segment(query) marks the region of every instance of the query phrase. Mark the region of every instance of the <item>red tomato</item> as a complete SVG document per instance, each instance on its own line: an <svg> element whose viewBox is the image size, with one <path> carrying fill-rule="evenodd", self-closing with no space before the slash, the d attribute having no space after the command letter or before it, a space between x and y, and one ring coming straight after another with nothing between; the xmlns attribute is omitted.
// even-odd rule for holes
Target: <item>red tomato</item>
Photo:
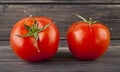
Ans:
<svg viewBox="0 0 120 72"><path fill-rule="evenodd" d="M110 33L107 27L105 26L101 23L97 22L93 22L91 18L89 21L88 21L82 17L82 19L85 21L81 22L76 22L72 24L68 30L67 35L67 40L69 48L73 56L80 60L94 60L98 58L103 55L106 51L109 45L110 41ZM81 16L77 15L78 16L81 18Z"/></svg>
<svg viewBox="0 0 120 72"><path fill-rule="evenodd" d="M55 54L58 48L59 38L59 34L58 30L56 26L51 19L50 19L46 17L27 17L29 18L24 18L16 23L12 29L10 36L10 44L13 50L16 54L17 56L26 61L31 62L36 62L46 60L53 57ZM49 26L46 25L49 24ZM35 25L36 23L36 27ZM33 26L34 24L34 28Z"/></svg>

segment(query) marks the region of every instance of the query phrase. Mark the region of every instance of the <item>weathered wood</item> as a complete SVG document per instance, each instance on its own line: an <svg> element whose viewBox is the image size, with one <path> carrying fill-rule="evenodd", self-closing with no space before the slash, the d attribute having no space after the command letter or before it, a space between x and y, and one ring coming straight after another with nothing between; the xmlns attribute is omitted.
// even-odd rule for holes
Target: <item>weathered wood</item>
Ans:
<svg viewBox="0 0 120 72"><path fill-rule="evenodd" d="M62 4L68 3L72 3L70 4L77 3L98 3L96 4L103 3L120 3L120 1L118 0L0 0L0 3L16 3L14 4L19 3L19 4L22 3L33 3L31 4L36 3L36 4L39 3L53 3L51 4L56 3L64 3Z"/></svg>
<svg viewBox="0 0 120 72"><path fill-rule="evenodd" d="M17 72L15 71L20 72L83 72L85 71L94 72L98 71L96 72L107 72L105 71L110 72L119 72L120 70L119 66L120 66L118 63L120 59L108 60L110 59L101 59L97 61L87 61L89 62L81 61L49 61L41 63L32 64L23 62L7 62L1 63L1 65L0 70L4 72Z"/></svg>
<svg viewBox="0 0 120 72"><path fill-rule="evenodd" d="M97 72L95 71L100 72L107 72L105 71L110 72L119 72L120 70L119 65L118 63L120 59L108 60L110 59L100 59L102 60L94 61L87 61L89 62L81 61L49 61L41 63L32 64L23 62L7 62L1 63L0 68L1 71L6 72L17 72L15 71L20 72L85 72L83 71L87 72L85 71L93 72Z"/></svg>
<svg viewBox="0 0 120 72"><path fill-rule="evenodd" d="M0 72L82 72L86 71L93 72L119 72L120 70L120 23L120 0L0 0ZM35 16L47 16L51 18L56 24L59 29L60 33L60 37L61 37L58 51L56 55L51 59L47 61L36 63L28 63L19 59L12 50L11 46L10 48L9 38L11 29L16 22L22 18L26 16L26 14L22 11L25 10L26 10L31 14ZM94 61L79 61L72 56L68 48L66 40L66 33L68 28L72 23L76 21L80 21L80 19L76 17L73 13L77 13L80 14L86 18L92 17L96 20L98 20L104 23L108 26L111 32L111 39L112 39L109 47L106 53L100 58Z"/></svg>
<svg viewBox="0 0 120 72"><path fill-rule="evenodd" d="M10 45L9 45L9 41L0 41L0 59L16 59L17 58L13 51L12 51L12 48L10 47ZM120 45L120 40L111 40L111 43L108 50L109 53L107 54L107 56L105 56L105 59L106 57L111 57L112 54L112 57L116 57L116 53L120 54L119 51L120 50L120 46L119 45ZM58 48L58 52L57 55L55 56L55 59L58 59L59 60L60 58L64 58L64 59L74 59L72 58L69 50L67 46L67 44L63 46L60 44L59 48ZM115 51L116 52L115 54L113 52ZM119 55L117 55L117 57L119 57ZM62 41L63 44L63 41ZM113 54L112 53L113 53ZM113 56L114 55L114 56ZM67 57L67 58L66 58Z"/></svg>
<svg viewBox="0 0 120 72"><path fill-rule="evenodd" d="M111 29L111 38L114 39L120 39L120 21L120 5L88 5L72 4L65 4L67 5L61 4L49 4L35 5L29 4L31 5L17 4L3 4L1 5L0 6L0 40L9 40L9 37L10 31L12 27L17 21L26 16L23 10L26 10L31 14L35 16L47 16L51 18L55 22L56 22L57 27L59 28L61 39L65 39L66 37L66 33L68 28L72 23L76 21L80 21L80 19L74 15L72 14L74 13L76 13L80 14L86 18L92 17L95 19L93 20L98 20L104 23Z"/></svg>
<svg viewBox="0 0 120 72"><path fill-rule="evenodd" d="M9 46L10 45L9 41L0 41L0 46Z"/></svg>
<svg viewBox="0 0 120 72"><path fill-rule="evenodd" d="M58 51L56 55L56 56L49 60L60 60L58 61L67 60L72 60L70 61L75 60L77 59L73 58L73 57L70 52L68 48L69 47L59 47ZM11 48L12 47L6 46L1 47L5 49L4 50L0 49L1 50L0 53L1 51L0 55L1 61L3 61L6 60L6 62L8 58L8 61L13 61L10 59L19 59L14 53ZM119 52L120 50L120 46L109 46L108 51L104 54L106 55L104 55L100 58L119 58L120 54ZM19 60L17 61L21 61L23 60ZM8 50L8 48L9 48L9 49ZM4 60L2 60L2 59L3 59ZM99 59L98 58L98 60L99 60Z"/></svg>
<svg viewBox="0 0 120 72"><path fill-rule="evenodd" d="M19 59L12 50L13 49L9 46L0 46L0 61L4 61L2 62L7 61L12 61L12 59L17 59L15 60L21 61L23 60L18 60ZM66 47L59 47L58 51L56 55L53 59L49 59L52 60L77 60L73 58L68 48ZM109 46L109 47L106 53L104 54L106 55L102 55L104 56L100 58L119 58L120 54L119 52L120 50L120 46Z"/></svg>
<svg viewBox="0 0 120 72"><path fill-rule="evenodd" d="M79 61L73 58L69 51L67 50L69 49L63 48L59 48L59 50L55 57L52 59L47 61L36 63L28 63L21 60L17 58L15 54L14 54L9 46L0 46L0 71L7 72L29 72L27 71L32 72L40 72L38 71L47 72L53 72L60 71L58 72L70 71L74 72L79 71L81 71L100 72L102 71L103 72L109 71L110 72L120 71L120 62L119 64L120 60L120 46L110 46L108 50L103 57L102 57L95 61Z"/></svg>

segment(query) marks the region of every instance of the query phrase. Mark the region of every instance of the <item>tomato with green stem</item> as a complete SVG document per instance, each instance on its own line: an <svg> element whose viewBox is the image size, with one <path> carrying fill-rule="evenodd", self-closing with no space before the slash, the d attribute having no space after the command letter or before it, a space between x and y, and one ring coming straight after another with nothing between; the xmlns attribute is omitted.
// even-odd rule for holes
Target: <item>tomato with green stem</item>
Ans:
<svg viewBox="0 0 120 72"><path fill-rule="evenodd" d="M83 20L84 21L79 21L72 24L68 30L67 35L67 40L69 48L73 56L80 60L95 60L101 56L105 53L109 45L110 41L110 33L108 28L102 23L95 21L91 20L93 19L91 18L87 21L86 19L81 16L77 14L76 14L77 16Z"/></svg>
<svg viewBox="0 0 120 72"><path fill-rule="evenodd" d="M51 58L56 54L58 48L59 40L59 32L56 26L52 20L47 17L44 16L36 17L37 16L33 17L32 15L29 17L24 18L16 23L12 29L11 33L10 34L10 44L13 50L16 54L17 56L26 61L31 62L37 62L50 59Z"/></svg>

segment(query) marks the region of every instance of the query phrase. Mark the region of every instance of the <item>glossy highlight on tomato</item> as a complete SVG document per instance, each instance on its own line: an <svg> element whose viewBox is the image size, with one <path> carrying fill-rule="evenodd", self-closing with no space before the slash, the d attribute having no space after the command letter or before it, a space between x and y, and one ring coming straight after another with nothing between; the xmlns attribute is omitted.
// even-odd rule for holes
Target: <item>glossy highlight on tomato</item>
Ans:
<svg viewBox="0 0 120 72"><path fill-rule="evenodd" d="M99 22L93 21L92 21L91 17L89 21L88 21L79 15L77 13L77 16L81 18L82 19L84 20L82 21L73 23L68 30L67 35L67 40L69 48L71 52L74 57L80 60L95 60L100 57L105 53L108 48L110 41L110 34L109 30L106 26Z"/></svg>
<svg viewBox="0 0 120 72"><path fill-rule="evenodd" d="M10 43L11 47L17 56L23 60L30 62L37 62L47 60L53 57L56 53L58 48L59 40L59 32L56 26L52 20L47 17L43 16L38 17L34 16L35 17L27 17L22 19L15 24L11 31L10 36ZM49 24L49 26L46 25Z"/></svg>

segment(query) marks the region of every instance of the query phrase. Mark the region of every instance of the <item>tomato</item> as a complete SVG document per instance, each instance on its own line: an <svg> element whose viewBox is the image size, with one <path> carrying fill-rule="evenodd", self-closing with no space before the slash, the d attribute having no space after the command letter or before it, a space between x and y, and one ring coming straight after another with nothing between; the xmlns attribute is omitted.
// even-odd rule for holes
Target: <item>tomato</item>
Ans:
<svg viewBox="0 0 120 72"><path fill-rule="evenodd" d="M59 32L56 26L52 20L46 17L42 16L38 17L28 17L24 18L16 23L12 29L11 33L10 34L10 43L11 47L18 57L22 59L23 60L30 62L37 62L47 60L53 57L56 53L58 48L59 40Z"/></svg>
<svg viewBox="0 0 120 72"><path fill-rule="evenodd" d="M84 18L81 16L77 14L76 15L82 19L84 20L82 21L73 23L68 30L67 35L67 40L69 48L73 56L79 60L95 60L104 54L108 48L110 41L110 34L109 30L106 26L99 22L93 21L92 21L91 17L89 21L88 21Z"/></svg>

